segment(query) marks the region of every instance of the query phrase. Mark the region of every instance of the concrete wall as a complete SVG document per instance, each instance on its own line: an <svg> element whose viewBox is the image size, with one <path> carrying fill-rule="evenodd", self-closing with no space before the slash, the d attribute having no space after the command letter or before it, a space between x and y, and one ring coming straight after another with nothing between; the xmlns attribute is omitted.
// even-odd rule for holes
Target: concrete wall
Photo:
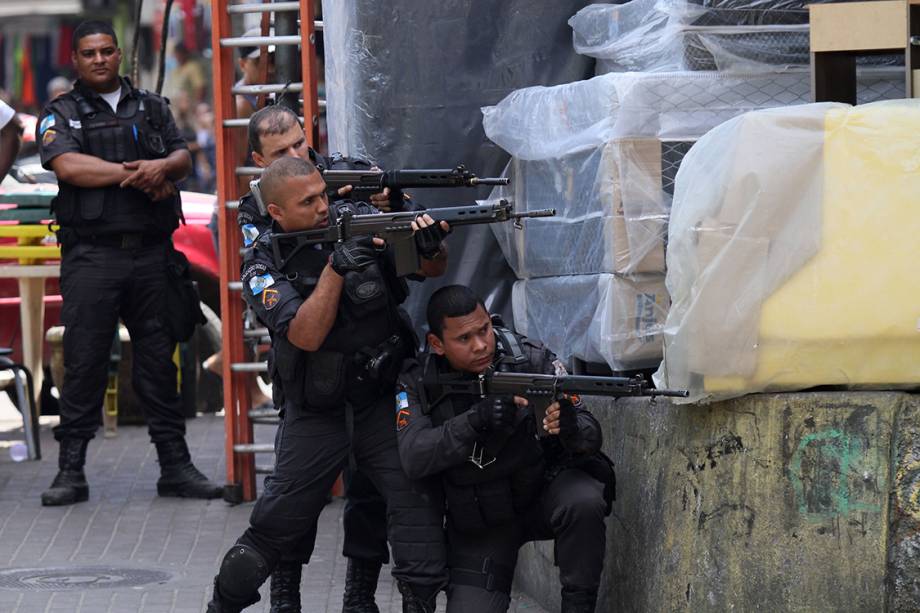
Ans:
<svg viewBox="0 0 920 613"><path fill-rule="evenodd" d="M618 495L607 529L607 556L598 611L920 611L920 397L899 393L827 393L755 395L708 406L680 406L634 398L604 402L593 398L592 408L605 427L605 449L617 466ZM525 544L518 566L517 585L552 611L559 608L558 572L553 565L551 543Z"/></svg>

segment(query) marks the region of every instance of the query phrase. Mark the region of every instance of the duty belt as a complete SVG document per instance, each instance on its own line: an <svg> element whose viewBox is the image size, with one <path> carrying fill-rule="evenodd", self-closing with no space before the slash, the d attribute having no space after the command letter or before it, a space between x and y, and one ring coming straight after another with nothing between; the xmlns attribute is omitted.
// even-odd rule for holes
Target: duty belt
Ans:
<svg viewBox="0 0 920 613"><path fill-rule="evenodd" d="M117 234L93 235L81 235L78 240L82 242L86 242L94 245L111 247L123 249L135 249L160 244L166 241L168 237L162 234L138 233L119 233Z"/></svg>

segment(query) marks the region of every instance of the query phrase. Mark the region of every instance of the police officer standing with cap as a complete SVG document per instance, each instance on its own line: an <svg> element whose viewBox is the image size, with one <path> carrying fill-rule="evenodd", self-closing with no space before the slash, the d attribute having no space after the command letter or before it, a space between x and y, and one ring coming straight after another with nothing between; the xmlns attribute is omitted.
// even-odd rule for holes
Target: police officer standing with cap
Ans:
<svg viewBox="0 0 920 613"><path fill-rule="evenodd" d="M315 527L329 491L341 469L352 460L386 498L388 535L404 610L408 613L427 611L446 582L443 511L438 505L440 498L420 484L412 484L401 468L392 425L392 394L402 360L414 353L416 342L404 312L398 307L406 297L406 283L395 276L395 262L382 240L361 235L327 246L305 247L295 253L279 242L279 253L291 264L276 262L272 242L274 232L287 233L326 227L342 214L373 214L377 209L367 204L341 200L329 206L325 183L314 165L299 157L281 157L266 169L261 178L261 194L274 223L271 231L260 235L242 263L243 296L271 333L273 357L270 367L275 400L284 406L283 420L276 438L274 471L252 513L249 528L223 558L208 613L236 613L259 600L258 589L283 556L293 551ZM421 213L412 224L420 261L419 275L442 275L448 262L442 241L450 228Z"/></svg>
<svg viewBox="0 0 920 613"><path fill-rule="evenodd" d="M107 23L89 20L78 25L73 34L72 60L78 74L73 90L51 101L42 113L37 135L43 167L55 171L60 190L52 205L60 229L58 236L62 248L61 281L65 374L61 402L61 421L53 433L60 444L59 471L50 488L42 494L42 505L65 505L88 500L89 488L83 471L88 443L100 425L111 344L121 317L130 332L134 356L133 386L145 410L150 436L156 447L162 474L156 486L159 496L220 498L223 488L209 481L192 463L185 439L185 424L177 387L177 371L172 359L175 341L162 314L167 300L167 262L175 253L170 239L182 212L174 182L188 175L192 161L163 97L136 88L117 72L122 57L113 28Z"/></svg>
<svg viewBox="0 0 920 613"><path fill-rule="evenodd" d="M519 546L530 540L554 539L562 587L562 613L593 613L605 554L605 516L610 511L613 483L612 465L600 452L602 437L599 424L575 397L551 403L539 425L523 397L486 397L446 392L447 381L473 380L489 368L526 373L565 375L564 369L551 352L506 328L494 327L484 304L469 288L455 284L438 289L431 297L427 309L429 351L405 362L396 394L396 426L401 462L411 479L441 477L447 506L448 562L450 570L447 613L499 613L507 610ZM538 428L549 436L535 438Z"/></svg>

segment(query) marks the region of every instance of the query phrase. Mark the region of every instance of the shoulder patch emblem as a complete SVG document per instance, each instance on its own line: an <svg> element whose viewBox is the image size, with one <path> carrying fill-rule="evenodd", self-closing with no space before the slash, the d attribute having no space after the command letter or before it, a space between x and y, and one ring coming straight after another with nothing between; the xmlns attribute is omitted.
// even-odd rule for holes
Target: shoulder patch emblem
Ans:
<svg viewBox="0 0 920 613"><path fill-rule="evenodd" d="M408 397L406 391L399 391L396 395L396 427L397 431L400 431L408 425L411 414L409 407Z"/></svg>
<svg viewBox="0 0 920 613"><path fill-rule="evenodd" d="M42 120L39 127L39 133L44 135L47 130L51 128L55 125L55 116L52 114L50 114L45 117Z"/></svg>
<svg viewBox="0 0 920 613"><path fill-rule="evenodd" d="M46 146L54 142L56 136L56 132L54 129L50 129L45 131L42 137L42 144Z"/></svg>
<svg viewBox="0 0 920 613"><path fill-rule="evenodd" d="M258 230L255 225L246 223L248 224L243 225L241 229L243 237L243 242L245 247L249 247L255 242L259 235Z"/></svg>
<svg viewBox="0 0 920 613"><path fill-rule="evenodd" d="M271 289L269 288L264 290L262 297L262 303L266 310L271 310L277 305L280 300L280 292L276 289Z"/></svg>
<svg viewBox="0 0 920 613"><path fill-rule="evenodd" d="M253 295L259 295L264 290L274 284L275 281L270 274L266 273L261 275L255 276L249 279L249 285Z"/></svg>

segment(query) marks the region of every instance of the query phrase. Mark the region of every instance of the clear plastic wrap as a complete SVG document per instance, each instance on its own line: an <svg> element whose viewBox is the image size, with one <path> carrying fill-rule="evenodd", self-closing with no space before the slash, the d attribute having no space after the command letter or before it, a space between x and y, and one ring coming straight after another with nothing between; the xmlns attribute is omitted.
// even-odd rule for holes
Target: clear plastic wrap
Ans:
<svg viewBox="0 0 920 613"><path fill-rule="evenodd" d="M610 274L595 274L523 280L515 283L512 298L515 319L518 331L543 342L565 361L575 358L592 363L607 363L615 370L630 370L656 366L661 358L661 334L668 307L668 299L662 275L637 275L629 277Z"/></svg>
<svg viewBox="0 0 920 613"><path fill-rule="evenodd" d="M679 0L633 0L625 4L596 4L584 8L569 20L572 30L575 51L599 59L597 72L712 70L739 72L773 71L797 67L807 67L810 62L808 12L804 7L773 8L772 3L720 3L710 6ZM903 64L903 58L887 57L871 63Z"/></svg>
<svg viewBox="0 0 920 613"><path fill-rule="evenodd" d="M510 197L518 210L556 208L557 217L525 220L521 230L508 223L492 226L504 256L519 279L540 281L522 286L532 305L541 291L546 293L547 304L565 294L577 274L583 287L587 278L606 279L600 305L586 304L570 308L567 303L556 303L562 313L590 309L592 317L577 317L566 323L562 337L551 318L553 310L528 310L533 331L544 329L537 337L562 354L606 363L617 370L633 364L652 365L660 344L643 343L642 361L621 353L627 349L625 342L603 344L599 322L623 319L623 299L615 294L628 289L627 279L615 285L610 274L663 273L666 230L675 171L694 140L719 123L749 110L805 101L808 95L808 73L736 75L696 72L642 74L611 74L561 86L520 89L492 107L483 108L485 134L513 156L505 172L512 180L509 186L495 190L490 198ZM640 336L638 332L620 331L622 338ZM557 347L563 336L572 339Z"/></svg>
<svg viewBox="0 0 920 613"><path fill-rule="evenodd" d="M899 386L920 384L920 342L917 300L920 282L914 267L920 258L920 221L914 204L920 187L920 165L913 136L920 127L920 101L895 101L855 107L837 104L818 104L752 112L722 124L701 138L687 154L678 173L669 228L667 288L673 301L664 330L665 359L655 377L659 386L691 389L690 401L725 398L758 391L799 389L820 385Z"/></svg>
<svg viewBox="0 0 920 613"><path fill-rule="evenodd" d="M661 141L653 138L616 139L592 149L581 150L549 160L521 160L514 157L505 172L512 180L508 186L493 193L492 198L504 197L513 199L518 210L556 208L556 217L524 220L521 229L509 224L495 225L493 229L507 259L518 278L526 278L606 272L627 273L664 272L664 243L668 198L662 187Z"/></svg>

